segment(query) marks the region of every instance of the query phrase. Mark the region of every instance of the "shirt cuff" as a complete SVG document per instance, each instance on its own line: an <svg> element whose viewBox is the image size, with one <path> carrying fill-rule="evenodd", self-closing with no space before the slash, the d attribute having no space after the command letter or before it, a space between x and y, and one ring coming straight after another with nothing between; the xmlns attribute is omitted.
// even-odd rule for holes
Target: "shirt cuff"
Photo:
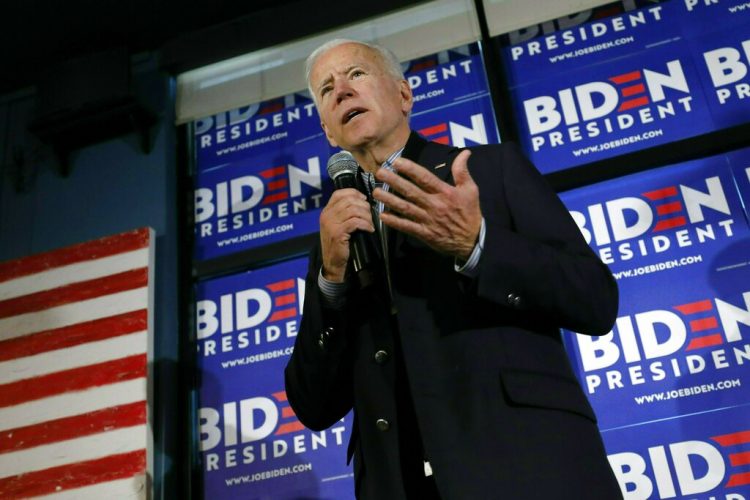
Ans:
<svg viewBox="0 0 750 500"><path fill-rule="evenodd" d="M478 240L472 252L467 260L463 263L456 259L454 263L454 270L468 277L474 277L478 274L480 261L484 245L486 230L485 220L482 216L480 231Z"/></svg>
<svg viewBox="0 0 750 500"><path fill-rule="evenodd" d="M318 275L318 285L321 293L323 305L329 308L339 310L343 308L345 304L346 298L347 283L345 282L339 283L328 280L322 276L322 265Z"/></svg>

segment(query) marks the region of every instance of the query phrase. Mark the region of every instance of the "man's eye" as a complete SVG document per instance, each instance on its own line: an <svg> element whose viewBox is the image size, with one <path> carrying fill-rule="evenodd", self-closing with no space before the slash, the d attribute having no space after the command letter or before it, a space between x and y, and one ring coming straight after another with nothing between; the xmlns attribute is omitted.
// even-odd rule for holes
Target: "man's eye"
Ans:
<svg viewBox="0 0 750 500"><path fill-rule="evenodd" d="M352 78L355 78L364 75L364 72L361 70L354 70L351 75Z"/></svg>
<svg viewBox="0 0 750 500"><path fill-rule="evenodd" d="M331 89L330 87L326 87L322 89L320 93L321 96L325 96Z"/></svg>

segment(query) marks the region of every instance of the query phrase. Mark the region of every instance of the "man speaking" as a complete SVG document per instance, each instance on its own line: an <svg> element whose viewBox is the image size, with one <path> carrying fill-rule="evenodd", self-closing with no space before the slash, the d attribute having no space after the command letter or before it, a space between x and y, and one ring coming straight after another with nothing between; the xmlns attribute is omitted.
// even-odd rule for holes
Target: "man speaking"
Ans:
<svg viewBox="0 0 750 500"><path fill-rule="evenodd" d="M318 48L307 60L308 83L329 142L349 152L365 172L357 174L363 188L337 188L320 216L320 244L311 254L302 323L285 375L287 396L300 421L313 430L326 429L354 409L354 425L347 458L354 457L356 496L366 499L615 499L622 495L608 463L591 408L572 371L561 341L559 327L591 335L607 334L615 319L618 301L616 285L610 273L589 248L564 206L540 175L512 144L490 145L463 150L425 141L408 127L413 95L393 54L381 47L349 40L334 40ZM374 280L361 280L351 258L352 239L372 240L378 258L367 264Z"/></svg>

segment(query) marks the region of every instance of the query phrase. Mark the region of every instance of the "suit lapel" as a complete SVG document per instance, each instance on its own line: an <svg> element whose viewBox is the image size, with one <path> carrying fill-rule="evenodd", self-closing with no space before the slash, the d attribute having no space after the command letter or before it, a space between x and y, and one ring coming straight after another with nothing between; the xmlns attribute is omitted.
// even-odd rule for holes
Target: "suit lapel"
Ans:
<svg viewBox="0 0 750 500"><path fill-rule="evenodd" d="M416 132L412 132L402 154L402 156L416 162L417 163L428 169L442 180L447 181L449 177L452 159L457 155L460 149L455 147L427 141L420 136Z"/></svg>

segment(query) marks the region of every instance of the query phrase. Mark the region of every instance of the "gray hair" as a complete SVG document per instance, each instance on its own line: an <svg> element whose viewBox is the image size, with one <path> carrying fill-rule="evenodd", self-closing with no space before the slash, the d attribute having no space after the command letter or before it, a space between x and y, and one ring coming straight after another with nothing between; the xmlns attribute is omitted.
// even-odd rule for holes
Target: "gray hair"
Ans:
<svg viewBox="0 0 750 500"><path fill-rule="evenodd" d="M400 62L392 51L378 44L349 39L339 38L328 41L313 51L308 57L305 64L305 77L310 94L317 106L317 97L313 89L310 79L312 68L319 57L328 51L343 44L352 43L364 46L376 52L383 60L386 71L397 81L404 80L405 78Z"/></svg>

